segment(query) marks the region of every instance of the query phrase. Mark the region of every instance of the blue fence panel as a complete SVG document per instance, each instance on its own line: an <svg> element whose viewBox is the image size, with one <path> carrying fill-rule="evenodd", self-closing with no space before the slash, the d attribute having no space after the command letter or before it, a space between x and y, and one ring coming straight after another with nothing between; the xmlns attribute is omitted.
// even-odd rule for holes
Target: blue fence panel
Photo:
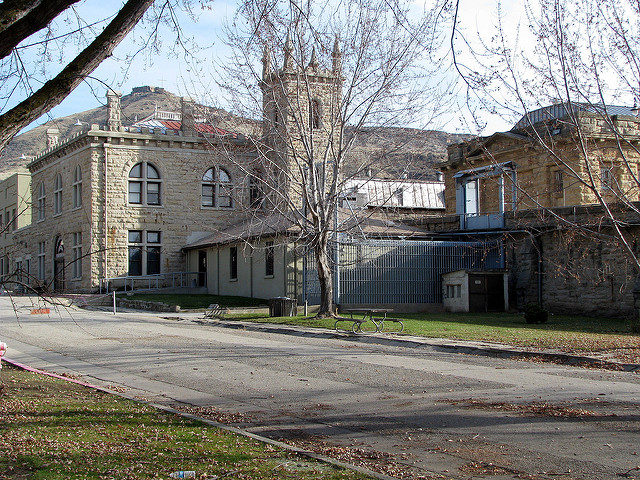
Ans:
<svg viewBox="0 0 640 480"><path fill-rule="evenodd" d="M339 304L365 304L442 303L441 279L442 274L457 270L490 270L504 268L504 258L502 245L497 242L414 241L400 240L366 240L343 238L338 243L338 261L334 267L334 278L339 278L334 298ZM319 302L319 285L313 255L309 255L307 259L306 286L305 284L306 297L311 304Z"/></svg>

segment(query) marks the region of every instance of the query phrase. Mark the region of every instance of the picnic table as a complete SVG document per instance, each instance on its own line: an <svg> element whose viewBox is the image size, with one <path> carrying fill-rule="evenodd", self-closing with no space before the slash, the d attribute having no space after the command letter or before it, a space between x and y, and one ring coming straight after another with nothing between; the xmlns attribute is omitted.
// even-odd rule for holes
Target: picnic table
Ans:
<svg viewBox="0 0 640 480"><path fill-rule="evenodd" d="M404 329L404 325L402 319L387 317L388 313L392 313L393 309L379 308L355 308L351 309L345 309L344 312L349 314L349 317L338 317L334 325L335 330L339 332L338 324L341 322L352 322L351 331L354 333L365 333L362 325L370 321L374 324L376 333L382 332L384 328L384 322L394 322L400 324L400 330L396 333L401 333Z"/></svg>

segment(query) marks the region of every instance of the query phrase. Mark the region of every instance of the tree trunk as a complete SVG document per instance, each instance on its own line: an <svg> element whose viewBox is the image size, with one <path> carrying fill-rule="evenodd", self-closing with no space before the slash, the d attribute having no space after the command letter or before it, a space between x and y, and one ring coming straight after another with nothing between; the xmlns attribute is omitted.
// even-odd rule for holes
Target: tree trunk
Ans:
<svg viewBox="0 0 640 480"><path fill-rule="evenodd" d="M38 90L22 102L0 116L0 153L13 137L23 128L57 105L109 56L116 47L142 17L154 0L128 0L108 26L55 77L47 82Z"/></svg>
<svg viewBox="0 0 640 480"><path fill-rule="evenodd" d="M640 273L636 277L633 289L633 293L634 305L633 311L631 319L631 329L633 333L640 333Z"/></svg>
<svg viewBox="0 0 640 480"><path fill-rule="evenodd" d="M80 0L47 0L34 8L24 16L13 23L1 32L3 41L0 45L0 58L4 58L10 54L13 49L28 37L49 25L51 21L70 6L78 2Z"/></svg>
<svg viewBox="0 0 640 480"><path fill-rule="evenodd" d="M328 249L328 241L320 241L315 250L318 278L320 286L320 306L317 315L319 317L335 316L335 305L333 301L333 279L331 265L331 261Z"/></svg>

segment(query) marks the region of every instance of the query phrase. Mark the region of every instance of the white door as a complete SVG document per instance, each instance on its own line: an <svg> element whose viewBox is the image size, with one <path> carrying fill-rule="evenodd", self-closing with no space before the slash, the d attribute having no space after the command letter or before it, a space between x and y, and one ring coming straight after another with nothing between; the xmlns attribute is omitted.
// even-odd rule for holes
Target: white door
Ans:
<svg viewBox="0 0 640 480"><path fill-rule="evenodd" d="M465 184L465 214L478 214L478 198L477 179L469 181Z"/></svg>

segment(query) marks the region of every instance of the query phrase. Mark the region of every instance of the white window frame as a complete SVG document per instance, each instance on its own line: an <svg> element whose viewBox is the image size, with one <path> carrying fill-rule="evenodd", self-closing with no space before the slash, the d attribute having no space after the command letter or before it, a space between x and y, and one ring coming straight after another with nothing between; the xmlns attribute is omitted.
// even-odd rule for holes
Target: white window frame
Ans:
<svg viewBox="0 0 640 480"><path fill-rule="evenodd" d="M54 183L53 197L54 199L53 204L54 212L54 216L60 215L62 212L62 192L63 186L61 173L58 173L55 178Z"/></svg>
<svg viewBox="0 0 640 480"><path fill-rule="evenodd" d="M82 207L82 170L80 165L77 165L74 171L74 180L72 185L73 207L74 209Z"/></svg>
<svg viewBox="0 0 640 480"><path fill-rule="evenodd" d="M227 169L219 166L215 166L206 170L202 177L201 184L201 207L206 208L232 209L234 204L232 192L233 184L233 179ZM220 181L220 175L223 171L229 181ZM205 188L211 189L212 195L204 195ZM228 199L228 204L221 205L221 198ZM211 171L210 178L206 178ZM205 198L211 201L207 200L205 203Z"/></svg>
<svg viewBox="0 0 640 480"><path fill-rule="evenodd" d="M158 207L162 206L163 199L162 176L160 170L155 164L145 161L134 164L129 171L127 187L127 204L134 206L143 206ZM148 199L149 197L148 190L150 185L157 185L158 191L158 203L149 203ZM140 192L135 192L140 194L140 202L133 202L130 200L131 196L131 184L140 184ZM132 177L132 171L140 164L141 172L141 177ZM158 178L148 177L148 167L152 168L158 173Z"/></svg>

